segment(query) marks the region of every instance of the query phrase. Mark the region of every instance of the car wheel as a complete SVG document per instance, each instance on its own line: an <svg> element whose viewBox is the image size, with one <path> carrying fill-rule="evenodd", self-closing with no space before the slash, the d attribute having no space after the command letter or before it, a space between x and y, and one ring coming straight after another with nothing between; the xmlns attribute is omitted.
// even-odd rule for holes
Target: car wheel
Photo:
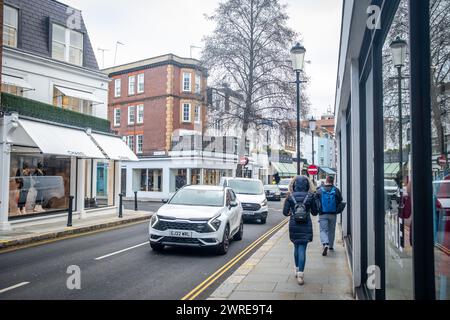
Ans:
<svg viewBox="0 0 450 320"><path fill-rule="evenodd" d="M244 227L244 223L242 219L241 222L239 230L234 236L233 239L235 241L241 241L243 238Z"/></svg>
<svg viewBox="0 0 450 320"><path fill-rule="evenodd" d="M267 220L267 218L262 218L261 220L261 224L266 224Z"/></svg>
<svg viewBox="0 0 450 320"><path fill-rule="evenodd" d="M222 243L218 245L217 252L220 255L224 255L228 253L230 241L229 236L230 233L229 226L227 225L224 231Z"/></svg>
<svg viewBox="0 0 450 320"><path fill-rule="evenodd" d="M164 249L164 245L156 243L150 243L150 245L153 251L160 252L162 252Z"/></svg>

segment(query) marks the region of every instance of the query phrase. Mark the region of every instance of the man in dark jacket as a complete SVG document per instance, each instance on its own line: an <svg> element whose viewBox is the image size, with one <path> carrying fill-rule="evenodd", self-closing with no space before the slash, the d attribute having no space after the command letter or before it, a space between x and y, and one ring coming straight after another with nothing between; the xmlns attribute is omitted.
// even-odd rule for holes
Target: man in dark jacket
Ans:
<svg viewBox="0 0 450 320"><path fill-rule="evenodd" d="M329 250L333 251L334 249L335 233L338 207L339 207L343 200L341 192L334 184L334 176L328 176L325 185L319 188L317 192L318 197L320 205L320 215L319 219L320 227L320 234L321 242L323 246L323 250L322 255L327 256Z"/></svg>
<svg viewBox="0 0 450 320"><path fill-rule="evenodd" d="M304 203L307 210L313 214L319 213L314 200L315 195L309 192L310 190L310 182L308 178L303 176L297 176L293 181L289 189L290 193L286 199L284 204L283 213L286 216L290 216L289 229L290 239L295 246L294 255L296 270L296 274L299 285L304 285L304 272L306 260L306 251L308 244L313 241L313 228L311 219L309 214L306 223L297 223L295 220L293 215L295 212L297 204L301 204Z"/></svg>

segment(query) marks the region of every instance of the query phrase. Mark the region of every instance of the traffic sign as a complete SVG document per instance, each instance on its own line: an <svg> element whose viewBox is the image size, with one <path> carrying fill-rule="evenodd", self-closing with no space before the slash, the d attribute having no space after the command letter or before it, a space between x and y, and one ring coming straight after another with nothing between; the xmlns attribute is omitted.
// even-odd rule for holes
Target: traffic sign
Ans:
<svg viewBox="0 0 450 320"><path fill-rule="evenodd" d="M319 168L317 167L318 166L312 165L308 167L307 171L309 175L314 175L312 176L318 175L319 171Z"/></svg>
<svg viewBox="0 0 450 320"><path fill-rule="evenodd" d="M247 157L241 157L240 162L241 165L243 166L247 166L249 163L249 158Z"/></svg>

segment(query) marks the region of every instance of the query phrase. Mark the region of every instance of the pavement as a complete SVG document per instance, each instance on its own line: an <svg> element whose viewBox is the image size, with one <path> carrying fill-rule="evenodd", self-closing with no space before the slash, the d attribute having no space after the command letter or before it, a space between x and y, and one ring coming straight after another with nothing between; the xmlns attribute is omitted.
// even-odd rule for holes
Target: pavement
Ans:
<svg viewBox="0 0 450 320"><path fill-rule="evenodd" d="M67 227L67 216L61 216L47 219L40 221L31 221L15 224L12 231L0 231L0 252L18 247L72 236L83 233L93 232L98 230L117 227L121 225L136 223L144 221L151 218L152 213L147 211L140 211L124 210L123 218L119 218L116 214L112 214L92 215L86 214L86 218L80 219L74 216L73 219L72 227Z"/></svg>
<svg viewBox="0 0 450 320"><path fill-rule="evenodd" d="M335 251L329 253L328 257L323 257L319 236L319 227L317 218L314 218L314 242L309 245L307 253L307 259L305 273L305 283L302 287L297 284L294 271L293 245L289 239L288 225L284 227L279 231L258 250L227 279L210 295L209 300L246 300L250 298L256 300L353 300L351 274L348 266L346 254L341 235L341 230L338 225L336 232L337 241L335 245Z"/></svg>

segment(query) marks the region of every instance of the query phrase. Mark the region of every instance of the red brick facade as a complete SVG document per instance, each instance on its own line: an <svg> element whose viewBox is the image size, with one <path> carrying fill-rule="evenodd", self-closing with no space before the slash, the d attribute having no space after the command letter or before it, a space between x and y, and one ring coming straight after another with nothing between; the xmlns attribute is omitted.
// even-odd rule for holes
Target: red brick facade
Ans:
<svg viewBox="0 0 450 320"><path fill-rule="evenodd" d="M140 156L148 156L161 155L161 152L168 152L171 148L171 138L174 131L178 129L193 130L201 130L205 129L206 109L206 90L207 82L206 73L198 69L198 61L190 59L185 59L170 55L154 58L148 60L105 70L110 75L108 115L113 130L123 137L134 136L135 151ZM134 124L128 124L128 106L143 105L143 124L137 124L137 111L135 107L135 119ZM191 73L191 92L183 92L183 73ZM186 122L182 119L182 113L184 103L189 103L191 107L190 121ZM137 152L136 135L143 135L143 148L142 153ZM143 93L138 93L138 78L139 74L144 74L144 89ZM135 94L129 94L129 80L130 76L135 76ZM195 106L200 106L201 114L201 123L195 123ZM196 74L201 74L201 90L199 94L196 93ZM120 97L115 96L116 79L121 79ZM117 126L114 117L116 109L120 109L120 122Z"/></svg>

